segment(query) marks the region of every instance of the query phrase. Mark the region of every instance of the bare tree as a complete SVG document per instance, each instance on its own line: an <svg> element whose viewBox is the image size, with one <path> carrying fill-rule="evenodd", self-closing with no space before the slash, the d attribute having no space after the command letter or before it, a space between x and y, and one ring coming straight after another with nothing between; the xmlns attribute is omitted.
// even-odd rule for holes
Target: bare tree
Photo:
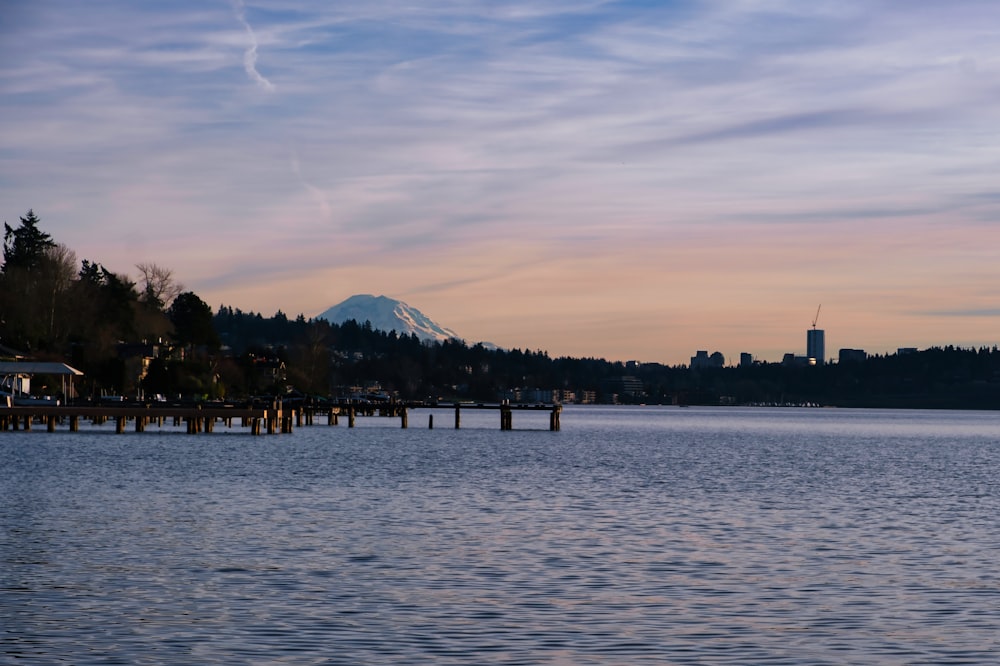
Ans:
<svg viewBox="0 0 1000 666"><path fill-rule="evenodd" d="M159 266L154 263L141 263L136 265L142 276L142 301L159 309L166 308L184 289L183 285L175 281L172 270Z"/></svg>
<svg viewBox="0 0 1000 666"><path fill-rule="evenodd" d="M57 313L59 302L68 292L77 273L77 257L74 251L62 244L55 244L45 250L43 262L44 269L40 282L40 287L45 295L46 304L48 312L48 335L52 340L58 337L66 331L57 331Z"/></svg>

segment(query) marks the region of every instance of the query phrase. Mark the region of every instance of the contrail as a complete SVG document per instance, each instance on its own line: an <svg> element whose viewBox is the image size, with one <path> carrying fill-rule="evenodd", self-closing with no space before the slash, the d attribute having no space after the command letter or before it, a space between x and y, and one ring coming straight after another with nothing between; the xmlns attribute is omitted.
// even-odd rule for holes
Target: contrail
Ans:
<svg viewBox="0 0 1000 666"><path fill-rule="evenodd" d="M306 181L303 177L301 171L301 167L297 152L293 151L291 157L291 164L293 172L296 176L302 185L309 193L319 208L323 218L328 221L331 217L332 211L329 200L325 191Z"/></svg>
<svg viewBox="0 0 1000 666"><path fill-rule="evenodd" d="M255 33L245 17L245 6L242 0L233 0L234 10L237 18L244 27L250 39L250 45L244 53L244 68L248 76L259 86L269 91L274 90L274 85L258 71L256 67L258 43Z"/></svg>

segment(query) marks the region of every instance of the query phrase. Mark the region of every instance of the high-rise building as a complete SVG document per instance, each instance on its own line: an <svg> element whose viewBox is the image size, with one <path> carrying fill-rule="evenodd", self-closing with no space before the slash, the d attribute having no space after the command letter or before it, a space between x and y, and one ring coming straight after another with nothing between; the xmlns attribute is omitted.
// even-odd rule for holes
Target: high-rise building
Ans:
<svg viewBox="0 0 1000 666"><path fill-rule="evenodd" d="M691 359L690 368L722 368L725 364L725 359L724 355L717 351L709 355L706 350L699 350Z"/></svg>
<svg viewBox="0 0 1000 666"><path fill-rule="evenodd" d="M821 365L824 363L825 355L825 334L824 330L815 328L807 330L807 351L806 355L810 360L810 364Z"/></svg>

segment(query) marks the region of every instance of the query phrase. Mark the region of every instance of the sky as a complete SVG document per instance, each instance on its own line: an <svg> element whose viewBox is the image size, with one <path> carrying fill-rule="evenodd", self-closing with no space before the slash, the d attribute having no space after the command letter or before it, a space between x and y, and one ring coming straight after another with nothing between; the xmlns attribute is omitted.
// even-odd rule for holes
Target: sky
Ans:
<svg viewBox="0 0 1000 666"><path fill-rule="evenodd" d="M829 358L843 347L890 354L900 347L995 345L1000 335L1000 4L992 0L662 0L368 0L361 2L289 0L93 0L1 0L0 5L0 217L12 225L33 208L46 232L84 258L137 279L139 262L163 266L211 306L312 317L354 294L383 294L406 302L467 339L560 355L683 364L698 350L720 351L733 363L745 351L766 362L802 353L818 307Z"/></svg>

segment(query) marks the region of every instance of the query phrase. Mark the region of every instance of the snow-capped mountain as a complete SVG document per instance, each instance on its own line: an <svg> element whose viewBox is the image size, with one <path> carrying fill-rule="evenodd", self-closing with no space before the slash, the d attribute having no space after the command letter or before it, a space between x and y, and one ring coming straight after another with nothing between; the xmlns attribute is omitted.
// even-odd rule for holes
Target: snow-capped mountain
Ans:
<svg viewBox="0 0 1000 666"><path fill-rule="evenodd" d="M340 324L352 319L361 324L369 321L374 329L385 331L393 331L405 335L415 334L423 341L442 341L459 337L454 331L435 322L418 310L401 301L386 297L387 296L355 295L317 315L316 319L324 319L332 323Z"/></svg>

